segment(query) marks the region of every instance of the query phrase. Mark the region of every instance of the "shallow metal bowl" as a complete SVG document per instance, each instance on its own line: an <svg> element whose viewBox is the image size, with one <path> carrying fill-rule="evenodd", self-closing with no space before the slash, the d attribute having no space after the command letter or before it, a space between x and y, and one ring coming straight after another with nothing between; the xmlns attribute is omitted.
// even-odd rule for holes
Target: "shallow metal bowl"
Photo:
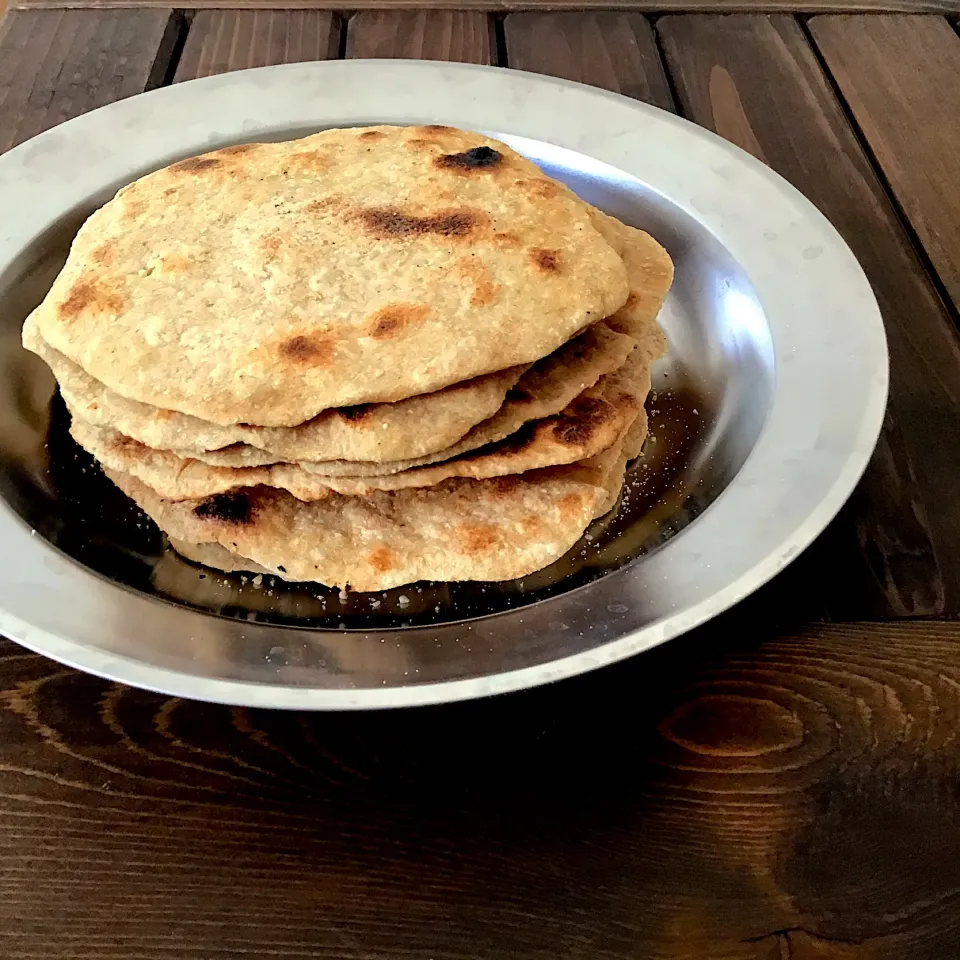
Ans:
<svg viewBox="0 0 960 960"><path fill-rule="evenodd" d="M630 656L694 627L741 599L779 571L821 531L853 489L874 447L887 397L887 358L882 323L870 288L849 249L814 207L768 168L711 134L655 108L583 86L503 69L408 61L348 61L263 68L194 81L116 103L46 132L0 158L0 631L35 650L93 673L176 695L238 704L295 708L363 708L457 700L544 683ZM653 433L643 460L634 467L620 511L597 521L569 556L540 574L506 584L423 584L371 597L206 572L166 550L161 536L71 442L50 372L18 345L21 322L46 293L83 219L128 181L183 157L235 142L286 139L326 127L382 123L441 123L486 131L509 142L591 202L658 237L676 261L676 281L661 318L670 342L649 403Z"/></svg>

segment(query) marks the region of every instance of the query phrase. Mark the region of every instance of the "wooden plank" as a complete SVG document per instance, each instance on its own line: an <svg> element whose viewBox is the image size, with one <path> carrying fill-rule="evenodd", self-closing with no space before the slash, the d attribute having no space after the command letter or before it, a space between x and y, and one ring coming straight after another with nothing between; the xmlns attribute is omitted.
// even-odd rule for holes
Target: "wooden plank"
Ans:
<svg viewBox="0 0 960 960"><path fill-rule="evenodd" d="M505 19L504 28L509 66L586 83L639 99L666 109L673 109L672 100L649 21L639 13L605 11L574 13L532 13L512 14Z"/></svg>
<svg viewBox="0 0 960 960"><path fill-rule="evenodd" d="M860 573L855 578L872 581L877 607L857 610L860 615L935 615L960 613L960 502L955 493L956 464L960 461L960 349L952 323L928 279L891 204L842 113L797 22L790 17L666 17L657 24L684 112L769 163L817 204L847 239L871 280L885 318L891 354L891 409L881 445L847 515L857 528ZM836 557L836 604L848 608L850 578L847 563Z"/></svg>
<svg viewBox="0 0 960 960"><path fill-rule="evenodd" d="M817 13L856 12L957 13L960 9L960 0L459 0L453 5L450 0L353 0L343 7L312 0L195 0L190 6L197 9L312 9L323 5L333 9L367 10L390 9L441 9L482 10L496 12L535 10L542 11L604 9L642 11L656 13L679 12L794 12ZM101 8L162 6L162 0L15 0L10 6L18 8Z"/></svg>
<svg viewBox="0 0 960 960"><path fill-rule="evenodd" d="M9 11L0 26L0 153L52 126L109 103L144 91L161 83L171 58L180 23L167 5L166 9L95 11Z"/></svg>
<svg viewBox="0 0 960 960"><path fill-rule="evenodd" d="M877 17L818 17L811 21L810 30L841 91L896 196L954 303L960 308L960 90L960 37L945 19L935 17L885 16Z"/></svg>
<svg viewBox="0 0 960 960"><path fill-rule="evenodd" d="M830 626L772 640L712 630L684 638L614 668L532 692L456 706L335 716L245 710L178 701L89 678L4 642L0 646L0 917L5 959L214 960L267 956L281 960L357 960L361 958L658 960L923 960L952 957L960 929L955 903L960 883L960 808L955 783L960 757L960 624Z"/></svg>
<svg viewBox="0 0 960 960"><path fill-rule="evenodd" d="M365 11L352 16L348 26L346 53L347 58L398 58L440 60L492 64L495 58L492 23L486 14L478 12L417 10L413 11Z"/></svg>
<svg viewBox="0 0 960 960"><path fill-rule="evenodd" d="M197 13L191 25L181 59L176 70L175 82L218 74L238 69L287 63L337 58L339 42L339 20L332 12L319 10L204 10Z"/></svg>

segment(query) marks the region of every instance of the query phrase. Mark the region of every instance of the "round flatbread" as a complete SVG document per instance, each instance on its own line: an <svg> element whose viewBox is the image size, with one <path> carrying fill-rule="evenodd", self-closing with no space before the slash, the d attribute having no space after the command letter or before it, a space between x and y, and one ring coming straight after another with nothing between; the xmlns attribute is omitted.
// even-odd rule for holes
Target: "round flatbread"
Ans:
<svg viewBox="0 0 960 960"><path fill-rule="evenodd" d="M589 324L618 310L629 295L625 263L595 227L589 211L576 197L510 148L487 137L446 127L375 127L331 130L293 142L239 145L182 161L127 186L85 223L74 242L66 265L35 315L43 340L121 396L218 423L294 427L333 407L401 400L546 356Z"/></svg>

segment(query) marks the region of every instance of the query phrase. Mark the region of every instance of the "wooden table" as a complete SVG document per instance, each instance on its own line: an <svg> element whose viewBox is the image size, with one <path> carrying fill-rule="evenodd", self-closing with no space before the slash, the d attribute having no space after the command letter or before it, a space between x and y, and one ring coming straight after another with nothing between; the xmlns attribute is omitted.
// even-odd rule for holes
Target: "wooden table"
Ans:
<svg viewBox="0 0 960 960"><path fill-rule="evenodd" d="M207 706L142 693L81 675L0 640L0 957L86 960L238 960L248 958L408 958L412 960L666 958L697 960L956 960L960 955L960 624L960 344L960 39L956 31L960 0L623 0L613 12L600 0L549 0L540 11L536 0L463 0L459 11L354 0L352 16L299 1L214 3L177 11L162 0L106 0L69 9L59 0L15 0L0 29L0 151L82 112L155 86L250 66L335 57L417 57L501 64L585 81L676 111L739 144L783 174L818 205L848 240L871 279L885 316L892 358L891 402L879 448L854 498L824 536L779 579L710 627L613 669L537 691L467 705L368 715L296 715Z"/></svg>

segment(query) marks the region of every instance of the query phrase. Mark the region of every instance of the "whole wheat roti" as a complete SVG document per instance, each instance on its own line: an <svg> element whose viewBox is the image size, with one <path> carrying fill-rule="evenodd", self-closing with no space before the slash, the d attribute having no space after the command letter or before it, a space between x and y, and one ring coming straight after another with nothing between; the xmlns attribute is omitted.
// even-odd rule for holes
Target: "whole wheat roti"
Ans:
<svg viewBox="0 0 960 960"><path fill-rule="evenodd" d="M452 477L491 478L573 462L593 456L615 444L642 407L647 380L640 351L636 350L620 369L606 376L575 399L560 414L530 423L524 430L502 442L442 463L386 476L365 478L325 477L306 471L299 465L285 464L248 468L221 468L165 451L155 451L119 433L94 427L77 418L70 427L73 438L105 466L134 476L166 499L196 499L242 487L261 485L284 489L303 501L327 498L334 492L362 496L374 491L430 486Z"/></svg>
<svg viewBox="0 0 960 960"><path fill-rule="evenodd" d="M527 422L559 412L580 392L580 386L588 384L589 367L577 369L566 351L578 344L576 338L559 351L535 364L524 374L499 411L489 419L479 424L457 442L433 454L393 461L369 463L344 460L302 464L306 470L328 476L370 477L399 472L449 459L498 441L518 430ZM626 303L611 317L580 335L584 337L592 331L613 329L633 338L651 364L664 350L666 341L656 319L671 285L674 271L671 259L662 246L645 232L628 226L596 209L584 204L598 228L621 256L628 270L629 294ZM194 455L214 465L244 465L249 452L242 448ZM178 451L182 456L191 456L190 450ZM618 349L626 351L624 342Z"/></svg>
<svg viewBox="0 0 960 960"><path fill-rule="evenodd" d="M624 306L602 324L634 339L645 359L647 370L665 349L666 341L657 317L672 283L674 271L672 261L664 248L645 232L628 226L594 208L587 207L596 224L627 264L630 293ZM574 395L560 365L547 369L543 360L526 373L498 413L474 428L461 440L447 449L424 457L371 465L346 462L304 465L305 469L329 476L370 476L396 472L448 459L500 440L517 430L530 420L551 415L564 407Z"/></svg>
<svg viewBox="0 0 960 960"><path fill-rule="evenodd" d="M111 428L151 448L178 450L183 456L196 455L193 450L219 452L205 459L218 465L253 466L287 460L389 460L425 455L452 445L475 425L495 414L526 367L514 367L402 401L328 410L299 426L274 428L243 425L216 425L189 415L166 410L126 398L109 389L42 340L31 315L24 327L23 344L43 359L57 378L61 393L75 415L94 426ZM608 338L623 337L607 329Z"/></svg>
<svg viewBox="0 0 960 960"><path fill-rule="evenodd" d="M618 444L600 456L577 464L491 480L452 479L432 488L377 493L367 497L341 497L304 503L285 493L258 486L193 502L165 500L135 478L108 469L108 476L150 516L174 543L200 544L201 548L186 547L185 554L203 562L225 562L233 569L241 569L247 557L262 570L291 581L312 581L364 591L382 590L418 581L507 580L527 575L557 560L577 541L608 494L605 483L619 456ZM211 543L228 550L230 557L200 549Z"/></svg>
<svg viewBox="0 0 960 960"><path fill-rule="evenodd" d="M625 263L594 226L590 212L575 196L506 146L479 135L442 127L374 127L323 132L301 140L277 144L244 144L185 160L126 186L80 228L65 266L35 316L42 339L122 396L215 422L293 427L332 407L400 400L547 355L587 325L620 309L628 295Z"/></svg>
<svg viewBox="0 0 960 960"><path fill-rule="evenodd" d="M309 462L303 458L293 457L306 471L326 476L377 476L396 473L417 467L448 460L505 438L529 422L560 413L583 391L593 386L604 376L620 368L634 349L636 342L632 337L616 332L602 322L592 326L549 356L532 365L508 392L503 403L493 416L479 423L459 439L436 453L408 459L363 462L352 460L334 460L323 462ZM224 450L198 453L188 450L173 451L182 457L192 457L217 466L247 465L248 448L230 448ZM421 430L430 430L429 424L421 424Z"/></svg>

